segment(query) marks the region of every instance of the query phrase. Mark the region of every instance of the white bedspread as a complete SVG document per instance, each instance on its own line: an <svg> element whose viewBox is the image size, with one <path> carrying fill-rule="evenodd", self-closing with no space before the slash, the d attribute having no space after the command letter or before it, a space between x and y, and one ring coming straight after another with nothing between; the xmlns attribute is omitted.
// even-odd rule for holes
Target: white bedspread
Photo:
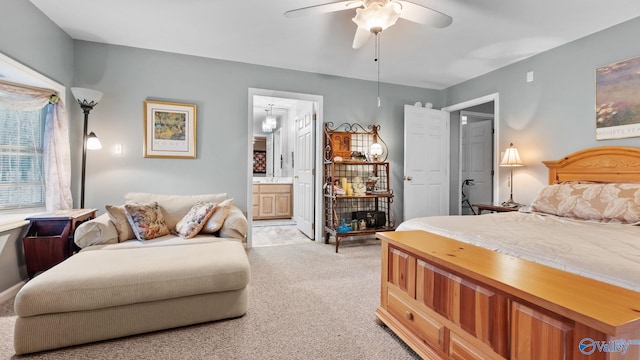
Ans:
<svg viewBox="0 0 640 360"><path fill-rule="evenodd" d="M397 231L414 230L424 230L474 245L538 263L640 292L640 227L631 225L606 224L568 220L557 217L529 213L511 212L472 216L438 216L412 219L404 222L398 226Z"/></svg>

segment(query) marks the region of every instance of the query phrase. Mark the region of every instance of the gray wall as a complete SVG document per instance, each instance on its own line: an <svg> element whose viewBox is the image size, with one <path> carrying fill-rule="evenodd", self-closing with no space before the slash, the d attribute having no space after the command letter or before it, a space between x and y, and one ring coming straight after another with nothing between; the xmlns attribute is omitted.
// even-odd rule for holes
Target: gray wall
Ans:
<svg viewBox="0 0 640 360"><path fill-rule="evenodd" d="M637 36L640 32L640 17L509 66L446 89L446 104L450 105L498 92L500 124L498 131L499 148L503 151L512 142L517 146L525 167L514 169L514 201L530 204L539 189L547 183L547 172L541 160L557 160L563 156L588 147L617 145L640 146L640 138L595 141L595 69L604 65L639 56L640 50L637 45ZM509 192L507 185L508 172L502 167L499 178L501 199L507 200ZM534 82L526 83L527 71L534 71Z"/></svg>
<svg viewBox="0 0 640 360"><path fill-rule="evenodd" d="M324 97L324 120L336 123L351 122L381 125L381 136L388 145L392 172L391 185L397 197L392 208L396 220L402 217L403 106L417 101L432 102L437 108L443 105L442 91L385 84L381 86L382 108L376 108L376 84L372 82L169 53L80 41L75 41L75 85L99 90L104 93L103 99L90 113L89 128L99 136L103 145L103 150L89 152L88 157L85 205L103 210L105 204L121 204L126 191L141 191L182 194L227 192L243 210L247 209L247 184L252 174L247 173L249 157L248 150L248 87L320 95ZM143 126L143 103L146 99L197 104L197 159L149 159L142 156ZM71 110L71 121L79 131L82 116L77 106ZM118 156L113 153L114 144L123 144L124 154ZM79 155L81 134L77 133L73 151Z"/></svg>
<svg viewBox="0 0 640 360"><path fill-rule="evenodd" d="M9 57L35 70L60 83L70 87L73 79L73 40L46 17L28 1L20 0L2 0L0 11L0 52ZM22 252L21 235L23 228L0 233L0 266L0 293L15 285L26 278L26 269ZM67 91L67 99L72 99L71 92Z"/></svg>

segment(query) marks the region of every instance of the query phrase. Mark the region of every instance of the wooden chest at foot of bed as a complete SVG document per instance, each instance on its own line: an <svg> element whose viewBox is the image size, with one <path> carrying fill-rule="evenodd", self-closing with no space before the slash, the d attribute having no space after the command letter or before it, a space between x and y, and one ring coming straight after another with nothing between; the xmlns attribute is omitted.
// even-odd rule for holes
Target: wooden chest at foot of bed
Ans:
<svg viewBox="0 0 640 360"><path fill-rule="evenodd" d="M382 240L381 303L375 315L421 356L427 359L640 359L640 346L632 344L623 351L604 351L604 344L615 344L614 340L634 342L640 339L640 293L456 241L424 231L378 232L377 237Z"/></svg>

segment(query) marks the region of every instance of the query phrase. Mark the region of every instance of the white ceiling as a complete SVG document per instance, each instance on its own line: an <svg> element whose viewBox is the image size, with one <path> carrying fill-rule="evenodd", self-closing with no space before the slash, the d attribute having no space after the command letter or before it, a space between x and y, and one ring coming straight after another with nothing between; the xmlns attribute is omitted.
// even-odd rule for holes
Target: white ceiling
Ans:
<svg viewBox="0 0 640 360"><path fill-rule="evenodd" d="M355 50L351 47L356 26L351 20L356 10L287 19L282 15L287 10L324 3L330 0L29 0L74 39L165 51L368 80L376 80L373 36L362 49ZM438 29L401 20L381 34L381 81L427 88L442 89L638 16L640 12L639 0L414 0L418 4L429 7L452 16L454 21L448 28Z"/></svg>

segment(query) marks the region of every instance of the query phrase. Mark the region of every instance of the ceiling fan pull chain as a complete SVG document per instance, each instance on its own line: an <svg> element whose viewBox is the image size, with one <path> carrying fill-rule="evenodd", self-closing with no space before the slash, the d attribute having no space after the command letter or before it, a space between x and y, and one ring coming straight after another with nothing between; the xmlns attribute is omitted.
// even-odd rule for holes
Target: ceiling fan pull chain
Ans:
<svg viewBox="0 0 640 360"><path fill-rule="evenodd" d="M380 92L380 40L379 33L375 33L375 60L373 60L377 62L377 107L381 107Z"/></svg>

